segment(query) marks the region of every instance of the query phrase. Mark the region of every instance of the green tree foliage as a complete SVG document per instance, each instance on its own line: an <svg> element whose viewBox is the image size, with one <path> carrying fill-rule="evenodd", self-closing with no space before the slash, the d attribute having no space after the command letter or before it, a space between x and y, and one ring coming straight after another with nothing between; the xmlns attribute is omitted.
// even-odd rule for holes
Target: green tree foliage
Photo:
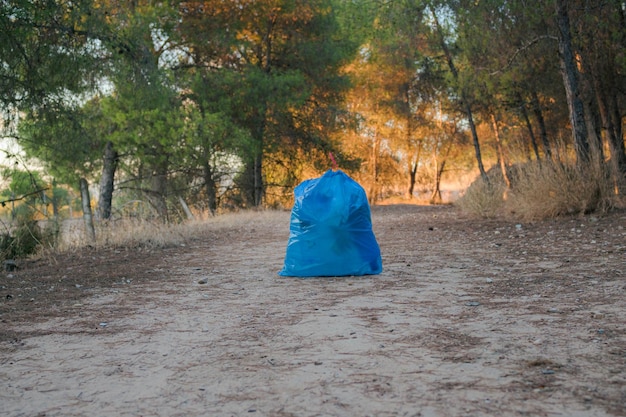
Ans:
<svg viewBox="0 0 626 417"><path fill-rule="evenodd" d="M261 205L267 186L264 169L277 169L281 166L288 171L291 161L274 160L268 155L294 155L297 149L330 147L329 137L335 125L338 108L343 92L349 86L347 78L339 72L352 51L351 44L339 38L339 28L330 0L303 1L265 0L235 3L221 2L185 2L187 18L183 20L182 30L193 57L193 64L206 82L219 88L215 90L219 96L215 101L221 105L212 112L223 112L239 125L249 131L253 142L248 154L244 154L245 172L238 180L249 205ZM200 42L200 38L220 32L215 38L216 42ZM226 20L228 31L222 30Z"/></svg>
<svg viewBox="0 0 626 417"><path fill-rule="evenodd" d="M61 182L72 185L78 189L78 179L83 176L91 174L99 165L99 152L100 144L98 140L102 137L95 133L91 123L96 116L93 103L88 103L82 107L72 108L57 106L46 106L30 113L20 124L19 129L20 144L28 157L37 159L44 163L47 172Z"/></svg>
<svg viewBox="0 0 626 417"><path fill-rule="evenodd" d="M205 89L210 85L200 78L199 85L193 85L193 100L187 101L184 106L185 125L183 129L184 147L179 154L178 164L181 168L181 173L176 180L180 184L174 187L184 192L192 203L208 209L211 214L215 214L221 201L231 200L228 204L237 203L237 193L233 191L233 181L242 166L242 155L250 155L253 143L248 130L236 124L228 112L219 110L230 108L226 102L230 99L222 94L216 96Z"/></svg>
<svg viewBox="0 0 626 417"><path fill-rule="evenodd" d="M42 240L42 232L35 219L44 197L47 188L43 181L38 173L13 168L4 170L1 175L6 178L10 178L8 188L0 191L0 198L3 207L9 204L12 223L0 222L0 259L11 259L24 257L34 253Z"/></svg>
<svg viewBox="0 0 626 417"><path fill-rule="evenodd" d="M71 2L57 2L41 0L12 0L0 2L0 83L0 105L7 107L14 106L24 110L39 106L46 102L63 99L68 92L79 92L88 87L93 79L89 71L93 69L94 59L93 51L83 30L84 20L92 6L91 1Z"/></svg>
<svg viewBox="0 0 626 417"><path fill-rule="evenodd" d="M221 204L248 206L285 203L294 184L330 165L327 153L332 150L344 168L355 167L354 175L366 185L373 199L400 191L412 195L415 187L428 183L435 202L444 173L468 166L468 143L473 146L474 164L484 177L489 166L498 163L505 179L510 165L531 159L611 166L618 186L626 171L624 143L625 15L623 2L543 1L530 8L525 1L413 0L268 0L146 1L90 0L70 2L12 0L0 3L0 102L4 108L21 111L19 140L29 156L38 158L56 180L77 186L79 177L100 185L98 212L105 219L111 214L112 197L148 200L157 216L168 220L174 208L189 203L216 213Z"/></svg>

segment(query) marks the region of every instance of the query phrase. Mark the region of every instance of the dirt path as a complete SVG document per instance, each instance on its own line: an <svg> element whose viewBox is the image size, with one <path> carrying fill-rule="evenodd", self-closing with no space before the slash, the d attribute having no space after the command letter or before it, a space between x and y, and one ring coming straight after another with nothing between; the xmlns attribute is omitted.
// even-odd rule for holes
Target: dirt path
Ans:
<svg viewBox="0 0 626 417"><path fill-rule="evenodd" d="M82 252L24 265L19 271L0 277L0 332L0 414L4 416L241 416L625 416L626 407L626 211L599 218L591 217L523 224L498 221L469 222L452 207L385 206L373 209L374 228L383 254L384 272L379 276L316 279L279 278L288 234L288 212L260 213L232 226L220 226L184 247L155 251Z"/></svg>

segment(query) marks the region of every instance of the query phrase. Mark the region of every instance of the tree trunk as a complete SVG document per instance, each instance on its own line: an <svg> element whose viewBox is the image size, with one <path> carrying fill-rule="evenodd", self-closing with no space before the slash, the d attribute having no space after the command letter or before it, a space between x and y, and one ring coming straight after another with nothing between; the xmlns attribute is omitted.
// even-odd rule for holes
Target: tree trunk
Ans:
<svg viewBox="0 0 626 417"><path fill-rule="evenodd" d="M16 218L15 202L16 196L14 192L12 190L11 192L11 219L13 222Z"/></svg>
<svg viewBox="0 0 626 417"><path fill-rule="evenodd" d="M475 152L475 155L480 173L482 178L487 182L489 182L482 160L482 158L479 140L470 105L466 101L466 112L472 135L472 139Z"/></svg>
<svg viewBox="0 0 626 417"><path fill-rule="evenodd" d="M416 182L416 174L418 166L417 162L413 163L411 163L409 167L409 173L410 177L409 179L408 198L412 200Z"/></svg>
<svg viewBox="0 0 626 417"><path fill-rule="evenodd" d="M586 62L582 64L585 65L584 78L581 73L580 85L582 85L581 94L585 99L583 100L583 107L585 118L585 122L587 129L587 140L590 149L589 154L595 163L602 164L604 160L604 152L602 142L602 122L598 99L598 88L602 88L596 82L597 74L594 74L596 68L592 68Z"/></svg>
<svg viewBox="0 0 626 417"><path fill-rule="evenodd" d="M112 199L114 188L114 179L118 161L118 153L114 148L112 142L108 141L105 146L104 153L102 173L100 184L100 196L96 213L99 220L106 220L110 219L112 211Z"/></svg>
<svg viewBox="0 0 626 417"><path fill-rule="evenodd" d="M156 162L156 166L154 166L152 176L150 180L150 193L149 198L159 217L163 222L168 222L168 211L166 198L167 194L167 179L168 161L166 157Z"/></svg>
<svg viewBox="0 0 626 417"><path fill-rule="evenodd" d="M375 131L374 135L374 139L372 145L372 159L371 157L372 165L372 184L370 190L369 201L372 206L378 200L379 188L378 180L379 174L378 159L379 153L380 141L378 133Z"/></svg>
<svg viewBox="0 0 626 417"><path fill-rule="evenodd" d="M613 121L614 134L609 136L609 140L611 156L611 159L616 166L619 172L626 175L626 148L623 136L623 132L619 105L616 92L612 91L610 94L610 117Z"/></svg>
<svg viewBox="0 0 626 417"><path fill-rule="evenodd" d="M442 161L440 165L436 156L435 157L435 180L434 189L430 199L430 204L441 204L442 200L441 189L440 190L442 175L444 171L446 160Z"/></svg>
<svg viewBox="0 0 626 417"><path fill-rule="evenodd" d="M506 200L508 192L511 188L511 182L509 176L508 176L506 160L505 160L503 148L495 115L493 113L491 114L492 126L494 132L496 144L496 150L500 167L501 172L506 186L503 197Z"/></svg>
<svg viewBox="0 0 626 417"><path fill-rule="evenodd" d="M188 220L193 220L194 218L194 216L189 207L185 201L182 197L183 196L179 196L178 198L182 208Z"/></svg>
<svg viewBox="0 0 626 417"><path fill-rule="evenodd" d="M83 217L87 239L91 242L95 242L95 232L92 212L90 199L90 195L86 179L82 178L80 180L81 201L82 205Z"/></svg>
<svg viewBox="0 0 626 417"><path fill-rule="evenodd" d="M159 217L163 222L167 222L168 218L168 213L166 199L166 175L161 173L157 173L152 176L151 182L151 200L154 207Z"/></svg>
<svg viewBox="0 0 626 417"><path fill-rule="evenodd" d="M477 162L480 174L485 182L489 182L482 160L482 157L479 140L475 124L473 118L473 113L467 97L467 95L463 87L461 87L461 99L469 124ZM454 79L458 81L458 71L454 63L452 54L447 45L438 20L434 7L430 5L430 9L435 21L435 25L439 38L440 45L445 56L449 67Z"/></svg>
<svg viewBox="0 0 626 417"><path fill-rule="evenodd" d="M527 109L521 94L518 94L518 98L520 102L520 106L523 118L530 136L531 141L531 145L537 161L540 161L540 156L537 142L528 113Z"/></svg>
<svg viewBox="0 0 626 417"><path fill-rule="evenodd" d="M264 194L264 189L262 169L263 161L263 154L262 150L255 155L254 164L254 169L253 173L254 177L254 206L258 207L262 205Z"/></svg>
<svg viewBox="0 0 626 417"><path fill-rule="evenodd" d="M53 218L56 220L54 221L58 221L59 217L59 203L58 199L53 197L51 201L53 210Z"/></svg>
<svg viewBox="0 0 626 417"><path fill-rule="evenodd" d="M622 125L619 106L614 82L610 83L611 87L606 83L602 83L598 78L598 74L594 74L594 79L596 98L602 125L609 148L611 160L619 172L626 173L626 153L622 131ZM611 77L615 76L611 73Z"/></svg>
<svg viewBox="0 0 626 417"><path fill-rule="evenodd" d="M217 207L217 195L215 179L213 177L213 171L208 161L208 158L205 158L203 165L203 171L205 191L207 195L207 199L208 209L211 216L215 215Z"/></svg>
<svg viewBox="0 0 626 417"><path fill-rule="evenodd" d="M258 133L256 139L258 143L258 148L254 157L252 173L252 187L253 185L252 202L254 207L260 207L263 203L265 191L265 187L263 179L263 169L264 147L266 130L266 126L268 115L268 101L266 100L261 112L258 127ZM277 15L273 12L268 18L266 31L263 37L263 45L259 54L259 65L266 74L270 74L273 66L272 57L272 53L273 43L272 45L274 27L276 23Z"/></svg>
<svg viewBox="0 0 626 417"><path fill-rule="evenodd" d="M408 160L409 184L407 192L409 199L412 199L415 185L416 177L417 166L419 161L418 158L414 163L411 158L407 158ZM408 114L406 121L406 136L407 150L411 148L412 127L411 118L411 114ZM405 92L406 102L409 103L409 99L408 88ZM419 148L418 150L418 156L419 154Z"/></svg>
<svg viewBox="0 0 626 417"><path fill-rule="evenodd" d="M413 195L415 187L416 181L416 175L420 160L423 140L419 140L415 152L415 157L413 160L409 159L409 164L408 168L409 172L409 177L408 198L413 200ZM411 116L410 114L407 118L407 149L410 149L411 145L411 139L413 135L413 126Z"/></svg>
<svg viewBox="0 0 626 417"><path fill-rule="evenodd" d="M539 127L540 136L546 158L552 159L552 152L550 144L548 138L546 126L537 92L533 90L532 93L532 108Z"/></svg>
<svg viewBox="0 0 626 417"><path fill-rule="evenodd" d="M251 162L246 168L246 178L249 174L249 183L245 183L246 189L246 198L253 207L260 207L263 203L265 189L265 185L263 179L263 166L265 135L266 131L265 127L267 115L267 106L265 106L258 121L258 124L253 131L253 138L256 143L255 153Z"/></svg>
<svg viewBox="0 0 626 417"><path fill-rule="evenodd" d="M579 75L574 56L568 11L567 0L555 0L556 11L559 36L558 35L559 54L562 76L566 94L572 131L573 140L578 162L581 163L588 162L590 157L590 148L587 136L587 128L585 120L584 106L580 95L580 91L578 75Z"/></svg>

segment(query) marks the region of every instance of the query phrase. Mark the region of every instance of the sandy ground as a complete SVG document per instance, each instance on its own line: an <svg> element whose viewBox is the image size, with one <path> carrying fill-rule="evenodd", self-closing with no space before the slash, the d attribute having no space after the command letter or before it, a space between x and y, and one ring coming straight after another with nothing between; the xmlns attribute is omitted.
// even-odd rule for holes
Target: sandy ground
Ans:
<svg viewBox="0 0 626 417"><path fill-rule="evenodd" d="M384 272L378 276L304 279L278 277L288 236L289 212L256 213L227 224L218 224L199 239L191 239L183 246L154 250L85 250L20 264L18 271L0 274L0 416L605 416L626 416L626 212L620 211L601 217L588 216L531 223L467 219L452 207L386 206L373 208L374 229L383 254Z"/></svg>

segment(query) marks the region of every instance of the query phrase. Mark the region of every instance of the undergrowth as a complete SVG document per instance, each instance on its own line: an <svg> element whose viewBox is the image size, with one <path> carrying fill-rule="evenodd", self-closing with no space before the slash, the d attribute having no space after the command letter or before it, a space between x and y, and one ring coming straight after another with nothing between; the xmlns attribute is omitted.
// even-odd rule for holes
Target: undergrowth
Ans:
<svg viewBox="0 0 626 417"><path fill-rule="evenodd" d="M0 259L5 260L9 260L25 258L36 253L44 246L51 247L55 247L59 236L58 223L54 222L47 223L43 228L38 221L34 219L33 213L29 210L24 210L19 212L15 219L8 223L2 222L2 230L0 233Z"/></svg>
<svg viewBox="0 0 626 417"><path fill-rule="evenodd" d="M499 216L512 217L528 220L536 220L568 215L595 213L601 214L621 205L625 197L617 191L625 185L620 184L618 178L608 166L599 164L582 167L563 163L542 161L509 166L508 173L512 186L507 190L501 171L493 170L488 174L487 180L479 178L467 189L463 197L455 203L465 212L483 217L494 217Z"/></svg>
<svg viewBox="0 0 626 417"><path fill-rule="evenodd" d="M128 248L160 248L184 245L193 239L204 238L208 231L218 232L222 229L233 229L239 226L244 232L254 227L254 223L277 216L279 211L268 210L264 211L256 211L231 213L209 218L168 224L150 221L131 219L123 219L96 224L96 242L90 242L84 235L84 227L81 220L75 220L72 226L66 229L62 239L53 251L60 252L69 251L86 246L91 246L97 248L113 247Z"/></svg>

